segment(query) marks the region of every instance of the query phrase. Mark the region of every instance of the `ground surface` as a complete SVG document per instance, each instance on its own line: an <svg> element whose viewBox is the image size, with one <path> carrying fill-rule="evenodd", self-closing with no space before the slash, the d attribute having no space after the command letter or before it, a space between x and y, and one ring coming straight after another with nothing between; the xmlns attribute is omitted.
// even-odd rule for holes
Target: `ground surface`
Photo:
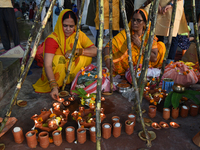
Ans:
<svg viewBox="0 0 200 150"><path fill-rule="evenodd" d="M35 93L31 85L37 81L41 74L41 68L31 67L32 74L27 76L27 77L18 96L18 100L22 99L28 102L27 106L25 107L14 106L11 116L16 117L18 120L16 124L4 135L0 139L0 143L4 143L6 146L6 150L23 150L30 149L27 145L26 139L22 144L16 144L13 137L12 132L13 127L17 126L22 127L24 134L30 130L34 125L34 121L29 118L35 114L40 114L40 110L44 108L44 107L48 109L52 107L53 101L48 93L44 94ZM106 117L102 123L111 123L112 116L119 116L122 127L121 136L117 138L113 137L113 134L108 140L101 138L101 146L102 150L134 150L139 149L146 148L146 142L142 141L138 136L138 132L142 130L141 123L136 123L135 129L133 135L127 135L125 132L125 126L124 122L127 120L127 116L131 111L131 107L134 102L130 102L119 93L115 92L110 96L105 96L106 100L102 102L102 106L105 110ZM176 119L171 118L165 122L175 121L180 124L180 128L175 129L171 127L167 129L156 130L151 127L146 128L155 132L157 138L152 142L152 146L149 150L195 150L200 149L192 142L192 138L200 131L200 114L195 117L190 116L190 115L186 118L179 117ZM83 144L76 144L74 143L70 144L66 141L65 130L66 126L74 126L77 130L77 124L72 118L69 114L68 121L63 128L62 134L63 138L63 143L58 147L51 143L47 149L50 150L58 149L63 150L66 148L71 148L72 150L76 150L83 149L81 150L95 149L95 144L90 141L89 135L89 131L87 131L87 141ZM15 87L13 87L4 97L0 102L0 117L4 117L14 91ZM70 112L77 110L80 102L78 98L69 106ZM157 111L156 117L151 119L156 122L165 121L162 117L162 112ZM148 111L149 103L145 100L143 100L142 108ZM199 84L197 84L191 88L195 90L199 90L200 88ZM149 118L148 114L147 112L143 114L144 117ZM91 34L88 33L88 36L94 41ZM38 144L36 149L42 149Z"/></svg>

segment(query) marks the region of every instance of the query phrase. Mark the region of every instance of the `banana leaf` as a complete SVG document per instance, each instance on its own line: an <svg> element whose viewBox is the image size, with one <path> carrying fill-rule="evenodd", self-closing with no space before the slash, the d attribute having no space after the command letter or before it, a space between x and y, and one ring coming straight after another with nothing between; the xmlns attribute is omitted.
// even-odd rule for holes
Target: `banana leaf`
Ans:
<svg viewBox="0 0 200 150"><path fill-rule="evenodd" d="M171 99L172 106L176 109L179 105L179 102L183 95L182 94L182 93L173 92Z"/></svg>
<svg viewBox="0 0 200 150"><path fill-rule="evenodd" d="M186 90L183 94L183 95L193 101L195 104L200 105L200 101L196 96L195 98L195 94L193 94L192 95L191 90Z"/></svg>
<svg viewBox="0 0 200 150"><path fill-rule="evenodd" d="M164 108L168 108L171 104L171 99L173 92L170 92L166 98L165 97Z"/></svg>

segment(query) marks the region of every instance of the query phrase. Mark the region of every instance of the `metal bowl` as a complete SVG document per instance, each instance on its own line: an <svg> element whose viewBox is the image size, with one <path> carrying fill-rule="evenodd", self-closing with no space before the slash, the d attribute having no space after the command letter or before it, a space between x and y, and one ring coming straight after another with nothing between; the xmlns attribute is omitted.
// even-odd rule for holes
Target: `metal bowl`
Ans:
<svg viewBox="0 0 200 150"><path fill-rule="evenodd" d="M180 93L185 91L185 87L183 85L179 84L174 84L172 87L173 91L176 92Z"/></svg>
<svg viewBox="0 0 200 150"><path fill-rule="evenodd" d="M120 83L116 86L118 87L118 91L121 93L127 92L128 90L129 88L130 90L130 84L124 83Z"/></svg>

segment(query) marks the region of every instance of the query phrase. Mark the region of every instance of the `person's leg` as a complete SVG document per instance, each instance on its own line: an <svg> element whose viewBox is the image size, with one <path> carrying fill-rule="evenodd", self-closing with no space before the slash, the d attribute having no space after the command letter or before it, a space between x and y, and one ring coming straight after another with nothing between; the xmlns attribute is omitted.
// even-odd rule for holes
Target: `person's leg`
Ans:
<svg viewBox="0 0 200 150"><path fill-rule="evenodd" d="M96 33L96 37L95 42L96 40L95 45L97 48L98 46L98 42L97 44L99 35L99 30L95 30L98 31Z"/></svg>
<svg viewBox="0 0 200 150"><path fill-rule="evenodd" d="M172 40L171 46L169 51L168 60L167 58L167 63L173 61L174 61L175 56L178 45L178 37L176 36L177 37L173 37Z"/></svg>
<svg viewBox="0 0 200 150"><path fill-rule="evenodd" d="M10 48L10 43L9 36L6 24L5 23L5 19L4 21L5 15L4 17L5 12L4 14L5 8L0 8L0 32L1 40L5 50L9 50Z"/></svg>
<svg viewBox="0 0 200 150"><path fill-rule="evenodd" d="M18 30L17 23L15 17L14 9L12 8L6 8L6 15L5 20L6 18L6 24L8 25L9 29L11 32L13 39L15 47L16 46L20 44L20 42Z"/></svg>

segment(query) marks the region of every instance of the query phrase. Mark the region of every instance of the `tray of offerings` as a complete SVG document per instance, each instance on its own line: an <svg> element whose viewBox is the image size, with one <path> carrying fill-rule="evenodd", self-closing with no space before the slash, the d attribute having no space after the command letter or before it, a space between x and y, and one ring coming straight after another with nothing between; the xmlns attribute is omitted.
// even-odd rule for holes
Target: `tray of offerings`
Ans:
<svg viewBox="0 0 200 150"><path fill-rule="evenodd" d="M62 112L59 110L54 110L50 111L49 109L49 111L45 109L43 109L42 111L41 109L41 114L39 115L36 114L31 117L32 121L33 119L35 123L35 127L45 131L50 132L55 130L59 128L60 127L62 127L67 123L68 115L70 112L69 110L63 110L63 112Z"/></svg>

